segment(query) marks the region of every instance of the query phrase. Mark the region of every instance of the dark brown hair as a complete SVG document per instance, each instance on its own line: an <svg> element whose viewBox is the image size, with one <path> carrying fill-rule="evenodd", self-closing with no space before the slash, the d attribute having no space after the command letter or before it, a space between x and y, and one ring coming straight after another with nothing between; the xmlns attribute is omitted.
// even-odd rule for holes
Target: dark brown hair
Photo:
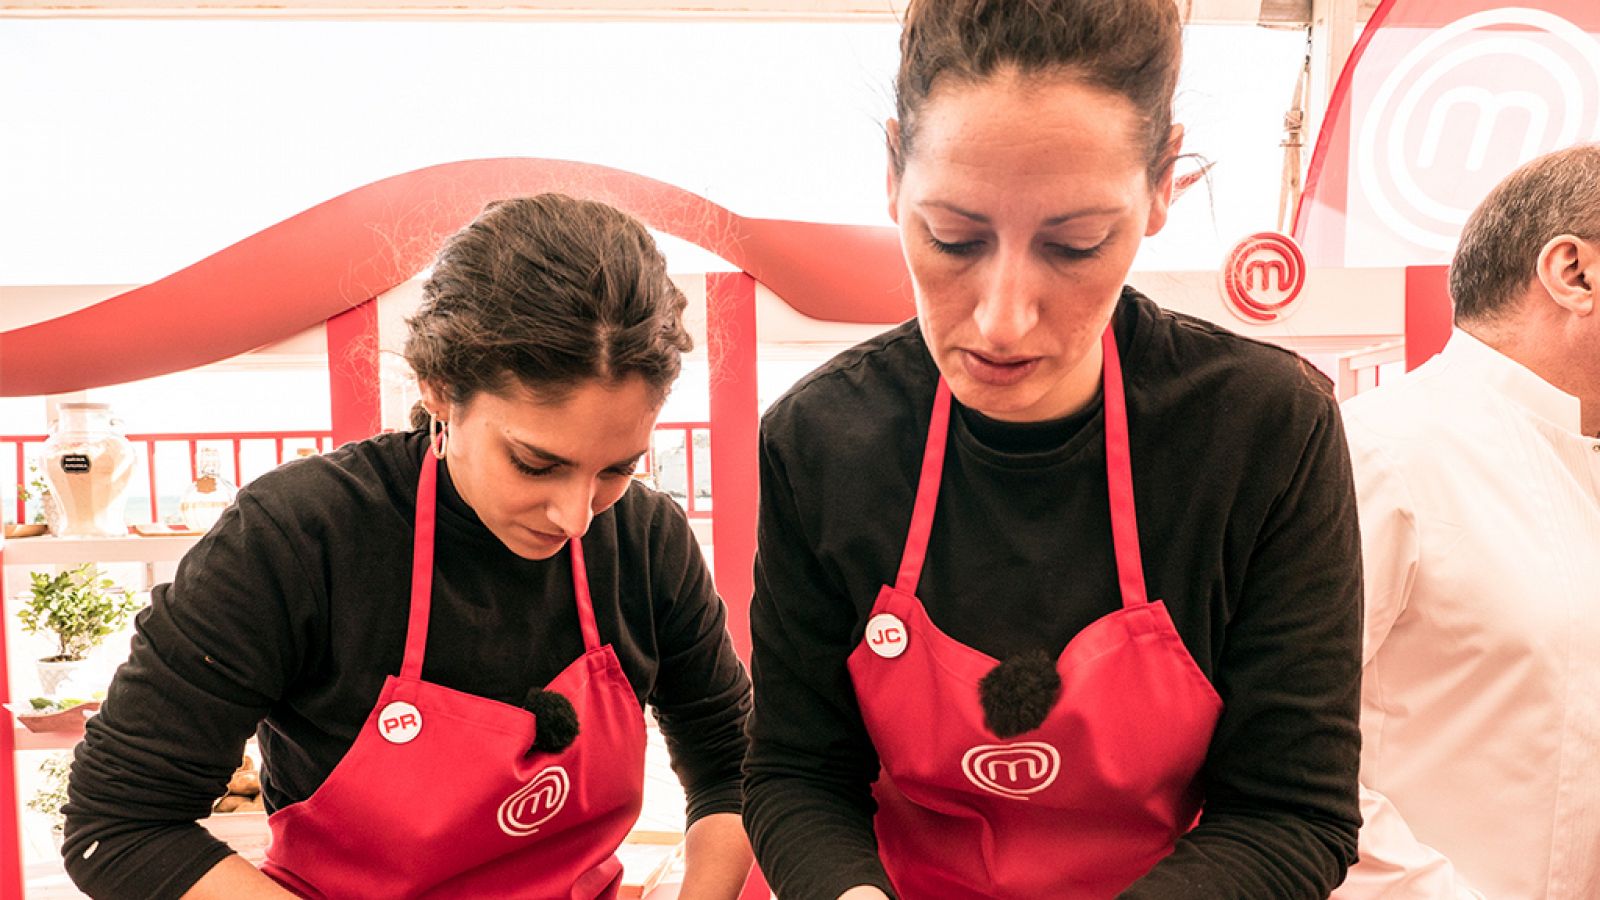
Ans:
<svg viewBox="0 0 1600 900"><path fill-rule="evenodd" d="M1545 155L1525 164L1496 185L1468 218L1449 269L1449 287L1457 323L1487 322L1513 309L1535 277L1538 258L1546 242L1565 233L1590 241L1600 239L1600 144L1582 144Z"/></svg>
<svg viewBox="0 0 1600 900"><path fill-rule="evenodd" d="M895 94L900 146L891 148L893 169L900 173L913 145L917 115L941 78L976 85L1009 65L1024 75L1067 75L1129 99L1144 121L1141 143L1151 181L1155 183L1174 160L1167 151L1172 120L1172 106L1181 60L1181 22L1174 0L911 0L905 16Z"/></svg>
<svg viewBox="0 0 1600 900"><path fill-rule="evenodd" d="M439 386L453 402L463 403L481 391L502 394L519 384L545 400L559 400L584 381L595 380L613 384L637 375L664 397L680 372L680 356L693 345L681 319L687 300L667 276L665 262L648 232L633 218L605 204L550 193L495 202L444 245L424 286L422 306L411 319L404 354L419 379Z"/></svg>

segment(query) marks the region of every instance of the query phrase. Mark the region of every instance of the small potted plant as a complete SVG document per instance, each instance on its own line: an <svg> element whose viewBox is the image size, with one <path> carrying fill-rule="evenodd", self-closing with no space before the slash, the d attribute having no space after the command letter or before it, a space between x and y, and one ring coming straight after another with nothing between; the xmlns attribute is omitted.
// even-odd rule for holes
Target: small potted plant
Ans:
<svg viewBox="0 0 1600 900"><path fill-rule="evenodd" d="M6 522L4 526L4 537L10 538L34 537L52 530L51 526L59 520L59 508L43 476L39 471L37 459L28 462L27 482L16 484L17 499L24 504L37 497L39 501L39 509L35 512L31 522Z"/></svg>
<svg viewBox="0 0 1600 900"><path fill-rule="evenodd" d="M32 732L83 732L87 719L98 712L106 692L98 689L90 695L92 699L71 696L55 697L37 696L30 698L27 706L7 704L13 711L18 721Z"/></svg>
<svg viewBox="0 0 1600 900"><path fill-rule="evenodd" d="M140 605L132 594L120 589L91 562L53 575L36 572L31 575L31 593L23 597L18 617L25 632L54 635L58 653L38 660L39 676L44 693L53 694L67 676L80 667L90 652L126 623Z"/></svg>
<svg viewBox="0 0 1600 900"><path fill-rule="evenodd" d="M41 781L36 791L27 803L27 807L48 817L52 824L52 837L59 852L63 840L65 814L61 811L68 799L67 790L72 758L71 752L56 752L46 757L39 767Z"/></svg>

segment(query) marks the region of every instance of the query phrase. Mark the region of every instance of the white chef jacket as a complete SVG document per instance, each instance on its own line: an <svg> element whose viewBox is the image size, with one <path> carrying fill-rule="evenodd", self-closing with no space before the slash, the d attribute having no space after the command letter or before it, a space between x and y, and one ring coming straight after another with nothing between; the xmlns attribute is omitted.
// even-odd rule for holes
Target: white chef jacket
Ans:
<svg viewBox="0 0 1600 900"><path fill-rule="evenodd" d="M1365 573L1361 860L1334 896L1341 899L1486 897L1490 900L1597 900L1600 896L1600 442L1580 434L1580 402L1458 328L1441 354L1393 384L1356 396L1343 406L1360 506Z"/></svg>

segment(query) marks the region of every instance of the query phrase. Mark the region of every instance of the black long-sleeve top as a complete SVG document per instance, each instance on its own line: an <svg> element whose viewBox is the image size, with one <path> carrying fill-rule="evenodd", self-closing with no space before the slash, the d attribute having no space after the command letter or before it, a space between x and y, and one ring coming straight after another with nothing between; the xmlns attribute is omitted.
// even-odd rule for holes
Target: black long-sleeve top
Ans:
<svg viewBox="0 0 1600 900"><path fill-rule="evenodd" d="M388 676L400 670L407 624L417 483L427 435L419 432L381 436L276 469L247 486L213 529L182 559L172 583L155 588L152 606L138 617L130 659L117 671L100 714L91 720L72 767L63 851L69 876L91 897L178 897L230 851L196 823L225 788L252 730L260 741L264 800L269 811L306 799L319 787L352 744ZM601 641L612 645L640 702L652 704L688 801L688 818L738 810L749 682L725 629L725 613L682 510L669 497L634 483L614 507L596 517L583 540L590 588ZM540 562L517 557L486 529L455 491L441 462L431 617L422 678L516 706L584 652L567 551Z"/></svg>
<svg viewBox="0 0 1600 900"><path fill-rule="evenodd" d="M1342 426L1325 378L1294 354L1161 309L1128 288L1113 320L1124 368L1139 533L1149 597L1164 600L1186 647L1225 703L1201 772L1206 796L1202 820L1172 852L1121 896L1128 898L1324 898L1340 881L1356 850L1361 579L1356 509ZM796 385L764 416L760 448L761 506L752 616L755 695L744 812L761 867L784 900L831 900L855 884L891 888L876 853L870 788L880 766L845 668L881 585L894 582L910 519L938 374L914 320L844 353ZM918 594L934 624L958 640L999 659L1035 649L1054 657L1085 625L1121 607L1110 533L1102 410L1099 401L1062 421L1021 425L998 422L955 404L940 496Z"/></svg>

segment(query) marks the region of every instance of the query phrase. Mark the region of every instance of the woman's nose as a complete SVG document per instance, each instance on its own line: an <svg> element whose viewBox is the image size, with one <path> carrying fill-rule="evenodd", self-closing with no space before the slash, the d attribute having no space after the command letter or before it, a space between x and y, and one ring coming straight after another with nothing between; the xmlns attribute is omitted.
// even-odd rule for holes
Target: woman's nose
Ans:
<svg viewBox="0 0 1600 900"><path fill-rule="evenodd" d="M581 538L586 532L593 518L594 484L592 480L576 480L559 492L549 505L547 515L551 522L569 538Z"/></svg>
<svg viewBox="0 0 1600 900"><path fill-rule="evenodd" d="M978 330L989 349L1003 350L1018 346L1038 322L1037 283L1036 264L1021 253L1004 252L993 257L991 270L983 285L973 315Z"/></svg>

